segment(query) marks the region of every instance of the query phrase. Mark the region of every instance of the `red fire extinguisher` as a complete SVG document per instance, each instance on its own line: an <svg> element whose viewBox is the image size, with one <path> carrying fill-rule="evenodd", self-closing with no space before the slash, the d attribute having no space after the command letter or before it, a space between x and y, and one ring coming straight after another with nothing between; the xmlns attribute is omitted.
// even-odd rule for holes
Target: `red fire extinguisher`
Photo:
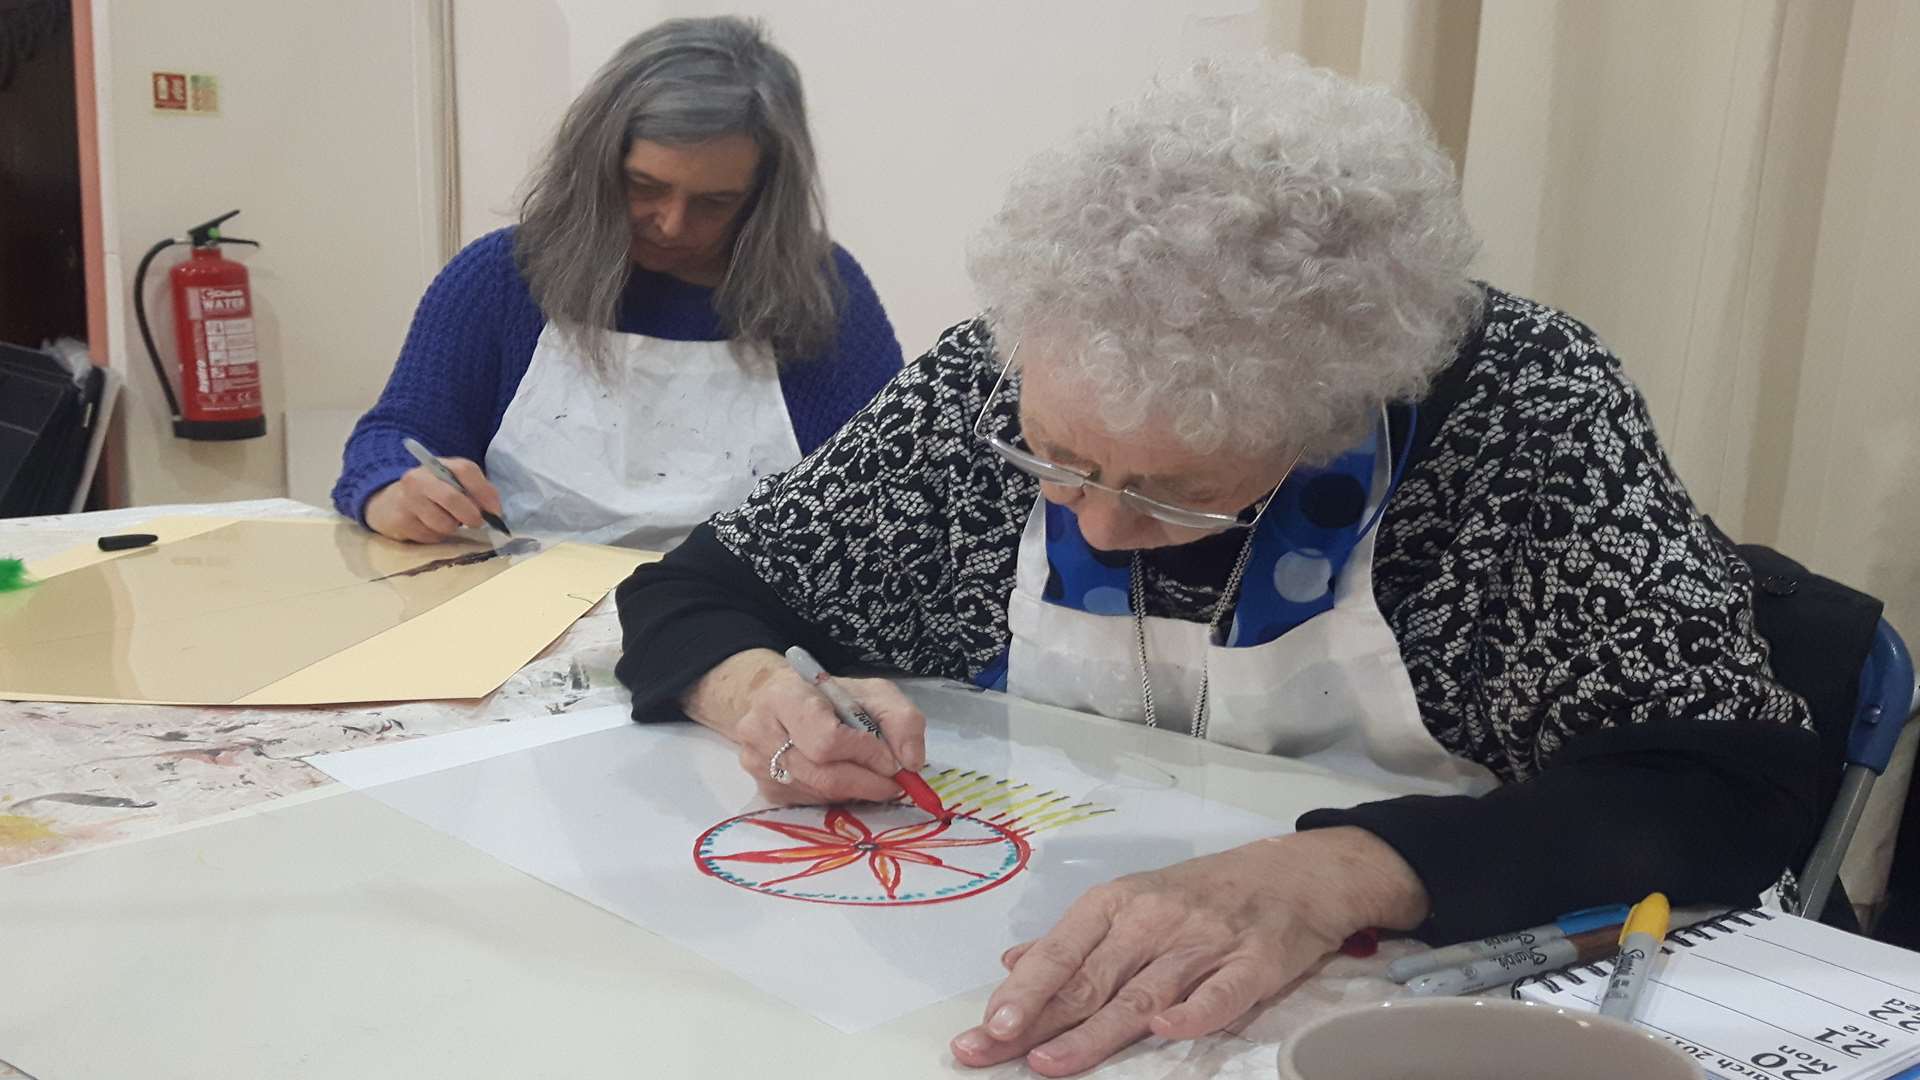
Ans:
<svg viewBox="0 0 1920 1080"><path fill-rule="evenodd" d="M260 368L247 267L220 254L220 244L260 245L255 241L222 236L218 226L239 213L237 209L190 229L186 238L171 237L152 246L137 266L134 285L135 312L141 334L172 413L175 436L188 439L226 441L264 436L266 425L262 404ZM144 302L144 280L152 260L169 246L191 244L191 257L173 267L169 275L179 372L179 394L175 392L151 333Z"/></svg>

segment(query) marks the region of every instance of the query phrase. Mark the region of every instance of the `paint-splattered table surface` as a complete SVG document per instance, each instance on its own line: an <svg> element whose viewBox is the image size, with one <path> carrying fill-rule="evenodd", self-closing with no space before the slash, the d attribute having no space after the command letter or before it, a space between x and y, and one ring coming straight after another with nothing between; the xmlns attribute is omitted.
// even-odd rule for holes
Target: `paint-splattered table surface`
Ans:
<svg viewBox="0 0 1920 1080"><path fill-rule="evenodd" d="M493 694L482 700L300 708L226 708L14 702L0 701L0 866L157 834L324 786L329 779L301 761L310 755L493 723L536 722L548 715L625 700L612 673L620 638L610 596ZM150 507L62 517L0 520L0 556L34 560L132 528L142 520L186 514L242 519L334 516L293 500L273 499L216 505Z"/></svg>
<svg viewBox="0 0 1920 1080"><path fill-rule="evenodd" d="M257 710L0 702L0 958L0 1078L9 1060L47 1080L75 1077L274 1076L833 1076L1026 1075L1018 1065L967 1075L949 1065L943 1042L977 1013L985 991L940 1005L851 1042L677 947L355 794L344 793L301 759L315 754L496 723L523 723L625 699L612 676L620 635L609 598L485 701ZM1341 959L1231 1034L1175 1045L1143 1043L1096 1072L1103 1079L1273 1076L1277 1043L1304 1018L1394 993L1380 973L1387 959L1413 947L1391 942L1372 960ZM1292 763L1234 755L1228 768L1196 744L1190 760L1166 765L1211 791L1284 817L1307 806L1371 798L1375 791ZM288 499L204 507L158 507L65 518L0 522L0 557L38 558L158 516L198 513L249 519L324 514ZM1141 737L1110 730L1103 754Z"/></svg>

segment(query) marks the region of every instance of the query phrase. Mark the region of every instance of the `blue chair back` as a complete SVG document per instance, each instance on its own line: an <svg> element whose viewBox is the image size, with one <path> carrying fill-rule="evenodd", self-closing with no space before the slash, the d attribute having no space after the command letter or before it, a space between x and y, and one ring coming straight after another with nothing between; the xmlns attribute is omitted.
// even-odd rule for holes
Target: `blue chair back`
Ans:
<svg viewBox="0 0 1920 1080"><path fill-rule="evenodd" d="M1879 620L1859 677L1858 703L1846 740L1846 763L1839 789L1820 836L1800 876L1799 913L1817 918L1838 919L1843 926L1852 923L1851 912L1830 913L1828 899L1835 895L1839 871L1878 777L1885 772L1905 725L1915 708L1916 694L1913 661L1905 643L1884 619Z"/></svg>
<svg viewBox="0 0 1920 1080"><path fill-rule="evenodd" d="M1848 736L1847 764L1863 766L1878 774L1884 773L1905 723L1914 712L1916 693L1914 664L1908 648L1898 633L1883 618L1879 623L1860 677L1859 704Z"/></svg>

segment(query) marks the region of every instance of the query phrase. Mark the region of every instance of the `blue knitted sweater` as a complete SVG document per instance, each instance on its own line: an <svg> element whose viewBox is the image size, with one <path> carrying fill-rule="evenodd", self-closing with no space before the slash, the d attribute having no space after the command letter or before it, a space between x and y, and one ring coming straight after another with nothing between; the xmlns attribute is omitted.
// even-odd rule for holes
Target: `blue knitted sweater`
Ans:
<svg viewBox="0 0 1920 1080"><path fill-rule="evenodd" d="M513 229L507 227L475 240L445 266L421 300L392 376L377 403L359 421L345 446L343 470L331 496L339 513L363 522L367 499L417 464L400 443L410 435L439 455L481 462L528 367L545 321L513 259ZM780 365L781 386L800 449L807 454L833 434L902 368L902 356L894 331L868 279L850 254L836 245L833 258L845 290L837 340L825 356ZM636 268L623 295L616 330L670 340L714 341L726 338L712 304L713 290Z"/></svg>

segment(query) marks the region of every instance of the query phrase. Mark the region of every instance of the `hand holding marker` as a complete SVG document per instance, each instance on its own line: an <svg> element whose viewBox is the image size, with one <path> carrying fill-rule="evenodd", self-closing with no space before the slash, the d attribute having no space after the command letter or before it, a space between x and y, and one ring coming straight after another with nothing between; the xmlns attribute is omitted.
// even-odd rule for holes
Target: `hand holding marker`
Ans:
<svg viewBox="0 0 1920 1080"><path fill-rule="evenodd" d="M402 439L403 447L424 467L438 479L471 499L473 495L457 478L447 466L415 439L408 437ZM480 512L482 518L490 526L510 538L513 534L502 518L482 508Z"/></svg>
<svg viewBox="0 0 1920 1080"><path fill-rule="evenodd" d="M864 731L878 738L882 737L880 726L853 698L846 693L804 648L793 645L784 655L796 672L822 692L829 700L838 719L845 726ZM902 767L892 777L917 807L944 822L952 817L930 786L914 771Z"/></svg>

